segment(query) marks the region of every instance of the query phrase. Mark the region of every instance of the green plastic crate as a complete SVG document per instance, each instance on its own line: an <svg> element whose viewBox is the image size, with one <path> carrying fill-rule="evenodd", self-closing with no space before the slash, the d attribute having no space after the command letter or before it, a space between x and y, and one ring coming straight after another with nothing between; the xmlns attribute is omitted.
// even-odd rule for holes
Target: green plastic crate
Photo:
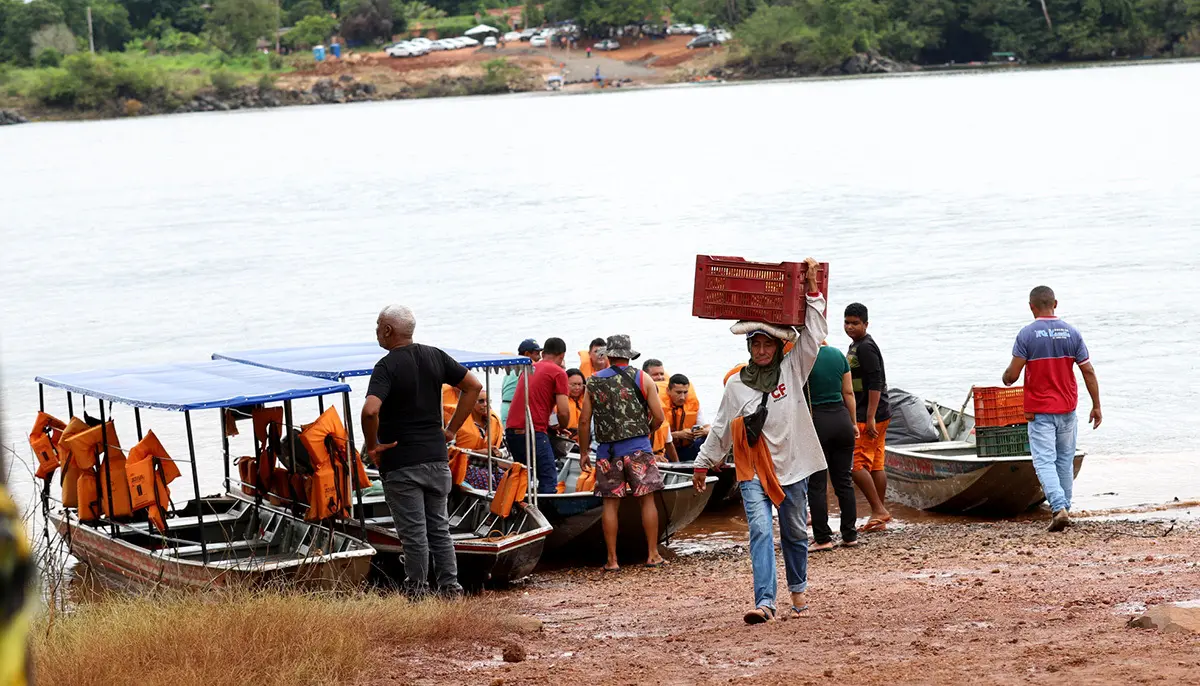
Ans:
<svg viewBox="0 0 1200 686"><path fill-rule="evenodd" d="M1030 451L1027 425L1023 424L998 427L976 427L976 449L978 457L1008 457L1029 455Z"/></svg>

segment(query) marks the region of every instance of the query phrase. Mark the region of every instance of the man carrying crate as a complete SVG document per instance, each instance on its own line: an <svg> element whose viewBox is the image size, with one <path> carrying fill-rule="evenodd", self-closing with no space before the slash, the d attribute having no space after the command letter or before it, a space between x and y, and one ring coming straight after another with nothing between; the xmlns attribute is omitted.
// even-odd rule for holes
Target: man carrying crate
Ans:
<svg viewBox="0 0 1200 686"><path fill-rule="evenodd" d="M796 328L742 321L730 328L735 333L744 334L750 357L747 365L729 378L710 432L695 461L694 488L703 492L708 469L717 469L731 448L749 528L755 607L743 616L747 624L760 624L776 617L777 573L772 519L775 507L779 512L781 546L791 603L789 615L800 616L806 609L808 538L805 521L807 508L807 477L828 468L802 390L827 332L824 297L817 288L818 263L810 258L806 260L807 293L803 328L797 333ZM794 352L784 354L785 339L795 342Z"/></svg>
<svg viewBox="0 0 1200 686"><path fill-rule="evenodd" d="M1053 514L1048 530L1054 533L1068 527L1073 481L1073 463L1076 450L1078 390L1073 367L1078 364L1093 405L1088 419L1096 429L1102 421L1098 382L1087 348L1078 330L1055 315L1057 304L1053 290L1046 286L1039 286L1030 291L1029 304L1035 320L1020 331L1013 347L1013 358L1003 375L1003 383L1009 387L1019 379L1024 368L1024 407L1028 428L1030 450L1034 467Z"/></svg>

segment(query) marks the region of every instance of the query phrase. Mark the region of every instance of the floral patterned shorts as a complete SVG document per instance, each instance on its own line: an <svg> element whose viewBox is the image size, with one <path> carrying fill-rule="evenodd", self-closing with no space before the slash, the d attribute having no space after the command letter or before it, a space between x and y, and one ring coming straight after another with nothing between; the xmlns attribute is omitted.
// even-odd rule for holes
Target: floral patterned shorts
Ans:
<svg viewBox="0 0 1200 686"><path fill-rule="evenodd" d="M629 495L636 497L645 495L664 489L663 479L652 454L639 450L628 456L609 458L599 458L595 459L596 473L595 494L605 498L620 498Z"/></svg>

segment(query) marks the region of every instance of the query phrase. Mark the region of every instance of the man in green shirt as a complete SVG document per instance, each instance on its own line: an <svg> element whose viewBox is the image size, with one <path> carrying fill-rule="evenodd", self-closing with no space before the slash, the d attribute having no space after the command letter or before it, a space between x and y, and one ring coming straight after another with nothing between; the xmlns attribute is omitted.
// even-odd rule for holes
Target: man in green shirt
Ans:
<svg viewBox="0 0 1200 686"><path fill-rule="evenodd" d="M505 374L502 389L501 425L506 426L509 412L520 377L519 373L509 371ZM530 338L521 342L518 347L518 355L529 358L532 364L541 360L542 348L535 339Z"/></svg>

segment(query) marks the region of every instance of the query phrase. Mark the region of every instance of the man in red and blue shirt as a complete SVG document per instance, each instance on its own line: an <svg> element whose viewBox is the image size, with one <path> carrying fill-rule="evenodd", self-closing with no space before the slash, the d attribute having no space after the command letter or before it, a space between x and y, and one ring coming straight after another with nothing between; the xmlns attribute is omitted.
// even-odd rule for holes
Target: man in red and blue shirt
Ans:
<svg viewBox="0 0 1200 686"><path fill-rule="evenodd" d="M1013 358L1003 376L1004 385L1010 386L1019 379L1024 368L1024 410L1028 425L1030 450L1034 467L1053 514L1049 531L1060 531L1068 526L1073 480L1073 462L1076 449L1078 390L1073 368L1078 364L1092 402L1089 420L1097 429L1102 420L1098 382L1083 338L1077 329L1055 315L1057 304L1053 290L1046 286L1039 286L1031 290L1029 304L1035 319L1018 333L1012 352Z"/></svg>

